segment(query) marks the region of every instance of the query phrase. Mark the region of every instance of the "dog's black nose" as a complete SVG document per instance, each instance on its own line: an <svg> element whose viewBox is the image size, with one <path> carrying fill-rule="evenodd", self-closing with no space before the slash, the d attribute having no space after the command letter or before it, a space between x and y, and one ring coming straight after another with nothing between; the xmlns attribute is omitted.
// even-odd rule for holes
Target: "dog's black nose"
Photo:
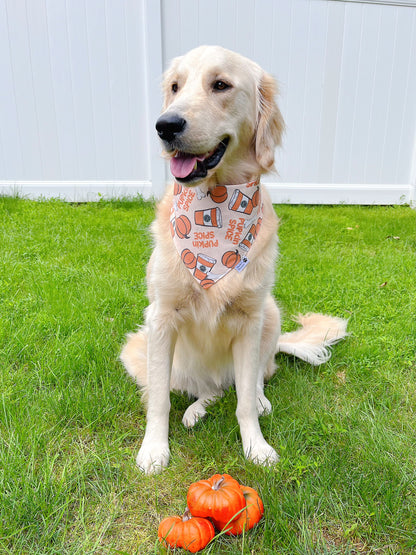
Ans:
<svg viewBox="0 0 416 555"><path fill-rule="evenodd" d="M156 129L160 138L165 141L172 142L175 137L183 131L186 125L186 120L174 114L165 114L158 119L156 123Z"/></svg>

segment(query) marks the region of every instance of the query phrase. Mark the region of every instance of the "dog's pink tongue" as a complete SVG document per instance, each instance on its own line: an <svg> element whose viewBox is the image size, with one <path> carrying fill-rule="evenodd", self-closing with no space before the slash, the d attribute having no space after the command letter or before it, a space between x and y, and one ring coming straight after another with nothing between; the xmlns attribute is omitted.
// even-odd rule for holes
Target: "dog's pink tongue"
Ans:
<svg viewBox="0 0 416 555"><path fill-rule="evenodd" d="M197 161L197 157L186 155L179 154L171 159L170 162L170 168L172 173L174 177L180 178L184 178L188 176L193 170L196 162Z"/></svg>

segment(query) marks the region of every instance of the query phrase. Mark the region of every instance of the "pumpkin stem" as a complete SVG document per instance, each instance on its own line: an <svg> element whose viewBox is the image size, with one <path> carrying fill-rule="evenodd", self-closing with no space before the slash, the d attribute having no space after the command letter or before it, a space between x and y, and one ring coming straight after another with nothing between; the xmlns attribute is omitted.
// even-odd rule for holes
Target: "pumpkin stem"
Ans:
<svg viewBox="0 0 416 555"><path fill-rule="evenodd" d="M224 476L220 476L222 477L217 481L213 483L212 488L214 490L219 490L219 489L224 481L225 480Z"/></svg>
<svg viewBox="0 0 416 555"><path fill-rule="evenodd" d="M182 517L182 521L185 522L191 519L192 517L192 515L188 507L187 506Z"/></svg>

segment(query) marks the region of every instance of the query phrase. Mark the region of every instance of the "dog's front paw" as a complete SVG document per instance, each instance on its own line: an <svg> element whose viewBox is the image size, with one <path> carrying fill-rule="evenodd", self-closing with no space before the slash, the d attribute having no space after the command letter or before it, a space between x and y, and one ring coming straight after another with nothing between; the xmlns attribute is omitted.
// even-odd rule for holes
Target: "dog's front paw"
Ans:
<svg viewBox="0 0 416 555"><path fill-rule="evenodd" d="M168 464L170 454L168 444L162 443L153 443L150 445L144 442L140 449L136 459L137 466L146 474L159 474Z"/></svg>
<svg viewBox="0 0 416 555"><path fill-rule="evenodd" d="M263 441L250 446L245 452L247 458L257 464L264 466L271 466L275 464L279 461L279 456L275 450L265 441Z"/></svg>

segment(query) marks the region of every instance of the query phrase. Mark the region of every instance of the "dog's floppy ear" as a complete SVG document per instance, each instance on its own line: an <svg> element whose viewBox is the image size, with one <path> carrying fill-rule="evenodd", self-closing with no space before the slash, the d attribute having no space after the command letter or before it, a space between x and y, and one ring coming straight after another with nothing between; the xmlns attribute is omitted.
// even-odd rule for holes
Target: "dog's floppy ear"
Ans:
<svg viewBox="0 0 416 555"><path fill-rule="evenodd" d="M258 111L255 141L255 151L257 161L264 171L270 171L274 169L274 158L275 148L281 144L283 134L285 127L284 120L275 100L278 90L277 84L274 78L267 73L263 73L258 88Z"/></svg>

